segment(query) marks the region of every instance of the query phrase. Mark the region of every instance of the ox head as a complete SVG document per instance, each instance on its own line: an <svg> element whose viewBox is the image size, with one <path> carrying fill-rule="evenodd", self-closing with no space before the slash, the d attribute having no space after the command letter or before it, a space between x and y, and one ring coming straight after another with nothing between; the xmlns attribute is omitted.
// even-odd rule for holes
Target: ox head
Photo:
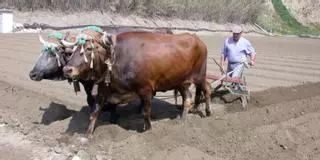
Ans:
<svg viewBox="0 0 320 160"><path fill-rule="evenodd" d="M69 78L73 79L94 80L99 77L103 74L103 70L105 66L104 61L108 58L110 58L110 46L112 42L107 39L106 34L101 28L94 26L89 26L82 29L80 34L76 37L76 42L72 43L63 40L62 43L66 46L73 48L73 52L67 64L63 69L64 75Z"/></svg>
<svg viewBox="0 0 320 160"><path fill-rule="evenodd" d="M31 80L37 81L41 81L42 79L55 80L65 80L65 77L63 75L62 69L65 64L66 64L66 60L68 57L68 53L72 54L71 53L70 49L67 48L61 44L61 40L64 38L62 33L58 32L52 32L48 34L48 41L45 41L39 34L39 41L41 42L42 46L41 52L40 55L36 61L36 63L32 70L29 72L29 76Z"/></svg>

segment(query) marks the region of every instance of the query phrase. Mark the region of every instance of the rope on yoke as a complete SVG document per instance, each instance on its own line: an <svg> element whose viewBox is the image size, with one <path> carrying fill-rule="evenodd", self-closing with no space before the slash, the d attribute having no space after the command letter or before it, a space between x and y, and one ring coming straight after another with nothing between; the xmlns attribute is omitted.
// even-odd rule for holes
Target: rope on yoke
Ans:
<svg viewBox="0 0 320 160"><path fill-rule="evenodd" d="M54 43L45 41L40 34L39 37L38 35L39 40L43 45L41 49L41 53L40 55L45 53L48 52L54 53L56 57L58 65L58 67L61 67L60 57L58 53L57 54L59 45ZM59 33L61 32L51 32L53 33L49 33L48 36L50 38L54 38L58 39L62 38L60 34Z"/></svg>

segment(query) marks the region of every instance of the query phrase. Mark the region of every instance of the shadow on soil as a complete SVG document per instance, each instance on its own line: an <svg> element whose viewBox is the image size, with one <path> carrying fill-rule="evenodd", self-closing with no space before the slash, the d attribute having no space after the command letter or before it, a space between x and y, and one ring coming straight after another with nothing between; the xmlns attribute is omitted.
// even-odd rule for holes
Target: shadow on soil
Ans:
<svg viewBox="0 0 320 160"><path fill-rule="evenodd" d="M78 111L68 109L65 105L51 102L48 108L40 108L40 110L44 112L42 116L41 124L48 125L54 122L64 120L71 117L68 128L66 129L66 133L69 134L77 133L80 134L85 134L88 126L89 120L89 110L88 106L84 106ZM143 127L144 122L142 114L137 112L140 104L140 100L137 100L132 103L128 105L116 108L120 118L117 123L117 125L126 130L132 130L140 132ZM152 114L151 116L152 122L164 119L176 119L180 115L181 111L181 105L176 106L172 103L166 102L165 100L161 99L154 98L152 102ZM214 105L215 101L220 101L217 103L232 104L237 103L241 105L237 98L231 99L227 91L218 91L211 95L212 100L211 105ZM96 128L102 125L109 125L110 112L106 111L101 113L96 124ZM234 107L226 110L232 111ZM240 108L239 106L234 108Z"/></svg>
<svg viewBox="0 0 320 160"><path fill-rule="evenodd" d="M248 109L259 108L273 104L296 100L320 95L320 82L318 83L311 83L302 85L287 87L276 87L257 92L251 92L251 97L249 102ZM66 130L66 137L62 137L62 141L68 141L68 136L75 133L84 134L88 126L89 118L89 111L87 106L82 107L79 111L70 110L66 106L52 102L47 109L39 109L44 111L41 123L45 125L49 125L54 122L72 117ZM120 117L117 126L126 130L134 130L139 131L143 126L143 120L142 115L137 113L140 103L139 99L131 104L122 107L118 107L117 111ZM154 98L152 102L152 122L154 122L163 119L175 119L180 115L181 111L178 107L170 103L160 99ZM240 101L238 96L231 95L224 91L218 91L211 95L212 100L211 105L213 106L218 103L223 104L227 113L236 112L247 111L242 109ZM95 127L111 124L109 122L110 112L103 112L99 117ZM107 136L102 134L101 134L101 136Z"/></svg>
<svg viewBox="0 0 320 160"><path fill-rule="evenodd" d="M48 107L49 108L41 108L38 110L43 111L44 111L40 124L49 125L54 122L57 121L63 120L68 118L72 116L73 114L77 112L78 111L73 110L69 110L65 105L56 103L55 102L51 102Z"/></svg>
<svg viewBox="0 0 320 160"><path fill-rule="evenodd" d="M41 124L48 125L56 121L63 120L72 117L67 128L66 133L71 134L76 133L81 134L85 134L88 126L89 118L89 110L88 106L84 106L78 111L70 110L64 105L51 102L48 108L44 109L39 109L45 112L42 117ZM117 112L120 117L117 123L117 125L127 130L134 130L140 132L143 126L144 122L142 115L137 113L140 103L139 99L131 104L117 108ZM152 102L152 114L151 116L152 122L157 121L163 119L175 119L180 115L181 111L177 106L160 99L154 98ZM109 120L110 112L106 111L101 113L96 124L96 128L102 125L106 125L110 124Z"/></svg>

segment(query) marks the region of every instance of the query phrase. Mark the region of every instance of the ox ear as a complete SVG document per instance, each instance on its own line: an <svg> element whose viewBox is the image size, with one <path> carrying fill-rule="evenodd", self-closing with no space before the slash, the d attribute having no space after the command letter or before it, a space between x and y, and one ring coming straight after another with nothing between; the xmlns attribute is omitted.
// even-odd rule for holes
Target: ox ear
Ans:
<svg viewBox="0 0 320 160"><path fill-rule="evenodd" d="M66 40L66 38L70 35L70 31L67 31L63 38L61 39Z"/></svg>
<svg viewBox="0 0 320 160"><path fill-rule="evenodd" d="M115 45L116 43L116 35L114 34L109 34L105 32L104 32L102 37L101 39L101 43L105 46Z"/></svg>
<svg viewBox="0 0 320 160"><path fill-rule="evenodd" d="M116 39L117 39L116 35L112 35L108 37L109 41L111 41L111 44L114 45L116 44Z"/></svg>

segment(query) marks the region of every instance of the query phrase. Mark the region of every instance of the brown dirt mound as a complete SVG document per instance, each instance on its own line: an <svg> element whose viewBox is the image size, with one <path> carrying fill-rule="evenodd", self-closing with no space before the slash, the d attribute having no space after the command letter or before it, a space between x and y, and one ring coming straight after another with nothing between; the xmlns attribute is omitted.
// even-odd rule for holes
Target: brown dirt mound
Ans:
<svg viewBox="0 0 320 160"><path fill-rule="evenodd" d="M268 105L279 103L283 102L296 100L303 99L310 97L317 96L315 95L320 95L320 82L316 83L308 83L295 86L291 87L276 87L268 89L263 91L257 92L253 92L252 95L250 103L251 106L262 107Z"/></svg>
<svg viewBox="0 0 320 160"><path fill-rule="evenodd" d="M311 97L315 96L320 95L320 82L315 82L317 83L306 83L294 86L286 87L274 87L261 91L251 92L250 95L250 100L248 106L248 108L253 108L257 107L259 108L270 105L289 101L305 99ZM213 96L213 103L215 103L224 104L230 112L235 111L240 111L240 106L239 108L241 102L239 96L232 95L227 92L228 91L221 90L223 91L218 91L217 93L213 93L212 98Z"/></svg>
<svg viewBox="0 0 320 160"><path fill-rule="evenodd" d="M121 117L119 125L110 125L107 121L109 114L105 112L99 120L93 139L84 144L80 143L80 135L85 131L88 116L86 106L75 110L71 109L74 105L47 97L30 91L1 82L0 86L2 90L0 96L2 106L0 124L6 128L1 134L4 139L8 139L14 132L21 139L26 139L31 142L22 148L20 152L28 153L29 157L57 157L65 159L76 154L79 150L83 150L93 156L104 157L108 159L150 159L163 160L176 158L189 159L304 159L305 154L311 159L316 159L320 155L318 151L320 139L320 133L317 128L320 117L320 83L311 83L290 87L278 87L259 92L252 92L251 102L247 111L242 111L239 103L233 102L225 105L227 110L225 113L202 119L195 115L189 114L189 121L185 124L171 116L176 114L176 109L172 104L159 100L153 102L155 106L165 106L154 109L153 130L148 132L140 133L135 130L143 121L140 115L131 114L137 104L119 109ZM12 139L8 141L0 141L0 149L4 151L9 150L13 146L21 146L22 142ZM28 146L36 148L40 152L35 153L28 150ZM14 159L22 159L24 158L10 155ZM0 159L8 157L1 155Z"/></svg>

